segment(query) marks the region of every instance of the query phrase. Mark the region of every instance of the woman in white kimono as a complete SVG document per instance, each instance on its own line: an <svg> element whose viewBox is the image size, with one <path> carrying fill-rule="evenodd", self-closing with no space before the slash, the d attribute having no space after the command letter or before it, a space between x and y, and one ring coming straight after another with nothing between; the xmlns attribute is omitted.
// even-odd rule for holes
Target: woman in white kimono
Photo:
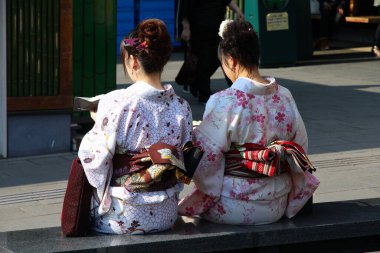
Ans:
<svg viewBox="0 0 380 253"><path fill-rule="evenodd" d="M231 87L213 95L207 103L202 123L194 131L194 137L197 145L201 145L205 152L193 178L195 186L192 192L179 202L179 211L181 215L193 216L198 215L215 223L240 224L263 224L275 222L284 216L293 217L304 205L320 183L309 171L314 169L305 155L308 145L307 133L295 102L289 90L279 85L273 77L262 77L258 71L259 57L259 49L258 38L250 23L246 21L223 21L219 34L222 38L219 47L219 55L223 70L233 83Z"/></svg>
<svg viewBox="0 0 380 253"><path fill-rule="evenodd" d="M129 88L113 91L103 96L99 103L94 126L84 137L81 143L78 154L90 184L97 189L92 201L91 224L92 230L105 233L118 234L128 233L135 234L142 234L166 230L172 227L177 217L178 193L183 187L182 183L173 176L179 176L184 168L183 161L182 146L192 139L192 119L191 110L187 102L175 94L171 85L162 85L161 80L161 74L165 65L169 59L172 48L169 35L165 25L161 20L149 19L140 23L121 43L121 55L124 65L124 69L134 82ZM170 148L157 149L159 158L170 160L170 166L154 165L139 171L143 167L130 161L131 168L123 164L116 173L114 164L116 156L124 154L132 156L145 151L150 152L143 160L139 158L142 163L147 162L146 158L151 158L151 146L158 143ZM170 182L164 182L168 178Z"/></svg>

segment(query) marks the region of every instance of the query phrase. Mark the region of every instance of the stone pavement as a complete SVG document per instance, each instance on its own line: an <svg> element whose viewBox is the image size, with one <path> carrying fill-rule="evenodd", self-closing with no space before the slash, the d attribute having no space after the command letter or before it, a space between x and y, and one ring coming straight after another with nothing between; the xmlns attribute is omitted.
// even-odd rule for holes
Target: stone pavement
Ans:
<svg viewBox="0 0 380 253"><path fill-rule="evenodd" d="M283 68L269 68L260 70L263 75L275 76L280 84L290 89L296 101L306 126L309 136L309 152L311 160L318 168L316 175L322 182L314 197L314 202L322 202L357 199L380 198L380 93L380 62L365 58L360 61L342 62L338 63L330 62L323 64L305 64L300 66ZM60 226L60 213L70 165L76 153L65 153L30 157L12 158L0 160L0 232L35 228ZM181 54L174 54L172 59L167 65L163 74L163 81L172 83L181 63ZM189 94L183 93L180 86L174 85L177 93L189 101L193 110L194 120L201 120L204 106L200 104ZM226 88L220 68L213 76L211 85L213 92ZM118 69L118 87L124 87L129 82L125 80L120 63Z"/></svg>

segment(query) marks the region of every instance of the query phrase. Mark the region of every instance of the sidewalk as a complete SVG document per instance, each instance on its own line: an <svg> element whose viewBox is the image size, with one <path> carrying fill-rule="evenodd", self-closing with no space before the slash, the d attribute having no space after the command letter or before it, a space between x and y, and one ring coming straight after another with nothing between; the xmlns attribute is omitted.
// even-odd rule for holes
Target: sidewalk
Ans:
<svg viewBox="0 0 380 253"><path fill-rule="evenodd" d="M380 130L380 61L369 60L360 62L325 64L261 70L262 74L275 76L280 84L290 89L296 101L306 126L309 136L309 150L310 158L318 168L316 175L322 182L314 197L314 202L322 202L380 197ZM76 153L64 153L51 155L5 159L0 160L0 232L45 227L60 226L60 213L70 165ZM163 76L163 81L172 83L181 63L181 54L175 54L166 67ZM192 107L194 120L201 120L204 106L200 104L189 94L184 94L179 86L173 85L179 95L188 100ZM219 69L213 77L211 86L214 92L226 88L223 75ZM125 81L122 66L118 65L118 87L124 87L129 81Z"/></svg>

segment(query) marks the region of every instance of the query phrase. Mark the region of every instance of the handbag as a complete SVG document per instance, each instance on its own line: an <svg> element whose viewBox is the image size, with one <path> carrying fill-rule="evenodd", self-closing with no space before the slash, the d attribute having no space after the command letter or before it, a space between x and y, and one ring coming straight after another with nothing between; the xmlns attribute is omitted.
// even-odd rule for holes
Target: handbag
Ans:
<svg viewBox="0 0 380 253"><path fill-rule="evenodd" d="M186 52L186 56L184 62L179 71L175 79L175 82L180 85L190 85L194 82L197 75L196 74L197 64L198 60L196 55L194 53L190 44L188 44Z"/></svg>
<svg viewBox="0 0 380 253"><path fill-rule="evenodd" d="M90 222L90 216L91 200L93 188L89 183L79 158L77 156L72 163L69 177L67 187L64 198L62 211L61 216L61 228L64 235L69 236L82 236L86 235L89 230Z"/></svg>

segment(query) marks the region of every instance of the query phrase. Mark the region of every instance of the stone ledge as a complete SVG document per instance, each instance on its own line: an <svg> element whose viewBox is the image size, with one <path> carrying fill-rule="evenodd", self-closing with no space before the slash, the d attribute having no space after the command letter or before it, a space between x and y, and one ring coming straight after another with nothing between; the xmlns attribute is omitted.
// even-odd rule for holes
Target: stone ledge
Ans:
<svg viewBox="0 0 380 253"><path fill-rule="evenodd" d="M173 230L156 234L141 236L113 235L92 235L81 238L67 238L62 235L59 227L42 229L7 232L0 233L0 247L16 252L100 252L120 252L212 252L233 251L256 248L266 248L273 252L279 252L282 246L296 245L303 245L336 240L340 240L340 245L357 239L372 237L380 238L380 199L360 200L336 202L318 203L313 205L313 214L305 214L289 220L285 218L278 223L258 226L238 226L215 224L196 219L179 218ZM380 242L374 246L380 251Z"/></svg>

